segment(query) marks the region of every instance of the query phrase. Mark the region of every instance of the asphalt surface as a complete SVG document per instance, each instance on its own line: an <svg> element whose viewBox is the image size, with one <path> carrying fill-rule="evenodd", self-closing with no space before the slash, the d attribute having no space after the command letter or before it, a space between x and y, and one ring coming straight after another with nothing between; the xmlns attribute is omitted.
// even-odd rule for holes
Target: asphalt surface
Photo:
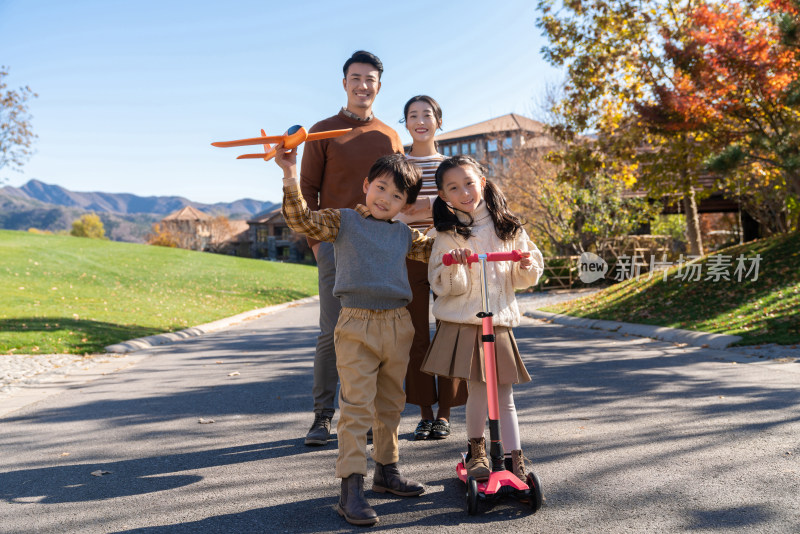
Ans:
<svg viewBox="0 0 800 534"><path fill-rule="evenodd" d="M800 532L800 364L791 359L766 360L735 352L656 341L615 332L569 327L526 318L515 333L534 381L515 389L523 446L544 486L547 504L535 515L515 500L482 503L477 517L464 513L464 486L454 478L455 465L466 441L463 406L452 411L453 435L445 441L410 441L419 416L416 406L407 406L401 425L400 455L403 473L425 484L427 492L420 497L406 499L366 492L381 520L372 530L459 532ZM28 400L0 419L0 533L98 532L347 532L367 529L348 525L334 510L340 484L334 476L335 440L323 448L305 447L303 437L312 420L310 393L318 305L313 300L180 342L138 351L57 386L48 386L46 398L22 387L0 401Z"/></svg>

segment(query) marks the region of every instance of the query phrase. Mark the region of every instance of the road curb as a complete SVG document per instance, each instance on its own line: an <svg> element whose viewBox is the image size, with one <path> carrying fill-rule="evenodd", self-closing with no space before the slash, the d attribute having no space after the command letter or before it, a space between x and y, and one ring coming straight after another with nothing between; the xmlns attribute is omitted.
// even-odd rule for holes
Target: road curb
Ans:
<svg viewBox="0 0 800 534"><path fill-rule="evenodd" d="M289 307L310 303L319 299L318 295L264 308L252 310L219 320L185 329L180 331L138 338L104 347L106 353L119 354L124 354L162 345L168 344L199 336L226 328L239 322L282 310Z"/></svg>
<svg viewBox="0 0 800 534"><path fill-rule="evenodd" d="M704 348L723 349L742 339L740 336L700 332L652 325L628 323L623 322L581 318L536 310L524 311L525 316L567 326L604 330L643 337L647 337L668 342L683 343Z"/></svg>

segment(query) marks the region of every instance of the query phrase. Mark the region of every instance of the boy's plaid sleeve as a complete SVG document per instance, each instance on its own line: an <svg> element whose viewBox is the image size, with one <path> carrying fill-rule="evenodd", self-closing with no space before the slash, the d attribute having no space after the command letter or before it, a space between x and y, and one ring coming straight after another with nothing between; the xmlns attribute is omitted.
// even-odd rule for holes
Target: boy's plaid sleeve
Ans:
<svg viewBox="0 0 800 534"><path fill-rule="evenodd" d="M412 228L412 244L411 249L407 256L410 259L427 263L429 260L434 241L434 237L428 237L417 230Z"/></svg>
<svg viewBox="0 0 800 534"><path fill-rule="evenodd" d="M319 241L325 241L332 242L336 240L341 223L341 216L338 209L325 209L317 211L310 211L297 185L290 186L284 186L284 195L282 209L282 213L289 227L296 231Z"/></svg>

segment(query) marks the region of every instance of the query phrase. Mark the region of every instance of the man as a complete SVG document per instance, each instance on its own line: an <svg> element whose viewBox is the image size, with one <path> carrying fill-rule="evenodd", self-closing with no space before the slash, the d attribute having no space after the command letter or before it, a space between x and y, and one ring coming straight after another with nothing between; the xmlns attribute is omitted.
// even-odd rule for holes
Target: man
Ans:
<svg viewBox="0 0 800 534"><path fill-rule="evenodd" d="M393 153L403 153L403 146L397 132L373 116L372 108L375 98L380 91L383 66L378 57L366 51L356 51L343 65L343 87L347 96L347 104L338 114L315 124L308 132L353 128L351 132L335 138L316 141L305 145L300 174L301 192L311 211L326 208L353 208L366 201L362 183L370 168L379 157ZM338 379L333 335L341 307L339 301L332 293L335 279L335 262L332 244L308 239L317 261L319 274L320 316L319 323L321 331L317 341L314 365L314 383L312 393L314 400L314 421L305 439L305 444L311 446L327 445L329 439Z"/></svg>

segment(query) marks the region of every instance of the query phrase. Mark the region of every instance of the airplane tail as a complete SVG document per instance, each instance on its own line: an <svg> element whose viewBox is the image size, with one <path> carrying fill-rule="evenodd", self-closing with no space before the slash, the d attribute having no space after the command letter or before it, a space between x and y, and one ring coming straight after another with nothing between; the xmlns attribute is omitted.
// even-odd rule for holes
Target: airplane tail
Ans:
<svg viewBox="0 0 800 534"><path fill-rule="evenodd" d="M269 143L265 143L262 145L264 148L264 154L244 154L237 157L236 159L262 159L265 161L267 161L275 156L276 152L273 146ZM264 129L261 129L261 137L268 138Z"/></svg>

